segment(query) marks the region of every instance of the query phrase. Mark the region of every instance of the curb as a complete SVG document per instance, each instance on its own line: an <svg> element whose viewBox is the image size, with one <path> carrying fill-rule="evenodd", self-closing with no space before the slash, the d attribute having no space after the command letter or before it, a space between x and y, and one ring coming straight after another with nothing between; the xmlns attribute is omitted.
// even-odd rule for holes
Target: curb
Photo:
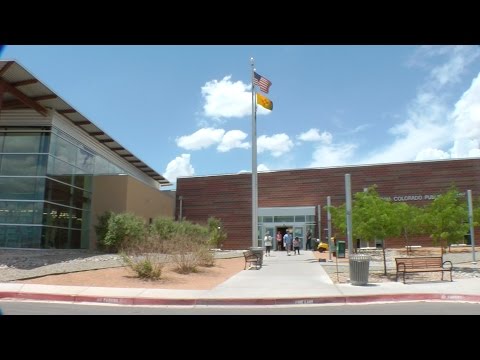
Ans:
<svg viewBox="0 0 480 360"><path fill-rule="evenodd" d="M480 295L454 294L388 294L376 295L342 296L310 297L304 298L260 298L256 299L248 298L214 299L198 298L200 299L179 299L124 297L110 296L112 297L58 294L17 292L5 291L7 292L0 292L0 299L15 299L45 301L55 301L75 303L103 303L123 305L161 305L194 306L200 305L207 306L257 306L280 305L328 304L353 304L383 302L429 301L462 302L476 302L480 303Z"/></svg>

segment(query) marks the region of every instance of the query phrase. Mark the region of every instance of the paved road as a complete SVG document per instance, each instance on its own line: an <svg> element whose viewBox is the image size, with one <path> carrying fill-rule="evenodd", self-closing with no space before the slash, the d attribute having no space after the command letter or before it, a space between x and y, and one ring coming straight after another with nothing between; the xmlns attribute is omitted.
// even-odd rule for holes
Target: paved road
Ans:
<svg viewBox="0 0 480 360"><path fill-rule="evenodd" d="M418 302L358 305L327 305L319 306L315 305L260 307L181 307L152 307L105 305L83 305L64 303L52 303L17 301L0 301L0 305L5 315L385 315L389 314L394 315L408 314L415 315L480 315L480 304L435 302Z"/></svg>

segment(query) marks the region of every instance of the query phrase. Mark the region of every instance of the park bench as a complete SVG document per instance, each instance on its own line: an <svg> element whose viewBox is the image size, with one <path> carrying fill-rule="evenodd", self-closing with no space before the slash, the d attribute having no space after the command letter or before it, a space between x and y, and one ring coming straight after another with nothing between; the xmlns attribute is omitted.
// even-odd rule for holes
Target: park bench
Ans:
<svg viewBox="0 0 480 360"><path fill-rule="evenodd" d="M450 272L450 281L452 281L452 270L453 266L451 261L444 261L442 264L442 257L404 257L402 258L395 258L396 264L396 281L398 281L398 277L399 273L403 273L403 281L405 284L405 274L408 273L433 272L442 272L442 281L443 279L443 274L446 270ZM449 262L449 266L445 265Z"/></svg>
<svg viewBox="0 0 480 360"><path fill-rule="evenodd" d="M245 264L244 271L246 268L247 264L254 264L257 270L261 267L261 262L259 256L252 251L251 250L247 250L243 252L245 259Z"/></svg>

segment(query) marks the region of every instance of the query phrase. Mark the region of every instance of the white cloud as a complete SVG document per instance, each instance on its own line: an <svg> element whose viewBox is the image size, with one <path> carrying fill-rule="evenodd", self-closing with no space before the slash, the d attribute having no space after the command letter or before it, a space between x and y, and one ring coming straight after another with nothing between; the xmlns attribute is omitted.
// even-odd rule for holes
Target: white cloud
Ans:
<svg viewBox="0 0 480 360"><path fill-rule="evenodd" d="M216 80L208 81L201 89L201 93L205 100L204 109L205 116L216 119L225 118L245 117L252 114L252 103L251 84L246 84L241 81L231 82L231 75L224 77L221 81ZM264 115L272 112L259 106L256 114Z"/></svg>
<svg viewBox="0 0 480 360"><path fill-rule="evenodd" d="M190 163L190 154L183 154L180 156L178 156L173 160L168 163L166 170L163 176L171 182L176 183L178 177L183 176L192 176L195 172L193 167Z"/></svg>
<svg viewBox="0 0 480 360"><path fill-rule="evenodd" d="M218 143L217 150L220 152L227 152L236 148L248 149L250 146L249 142L242 142L249 135L240 130L231 130L227 132L223 129L203 128L190 135L182 136L176 139L177 146L189 150L198 150L207 148Z"/></svg>
<svg viewBox="0 0 480 360"><path fill-rule="evenodd" d="M455 141L455 127L460 128L459 124L463 121L469 126L473 125L472 119L465 116L467 109L472 115L476 113L473 96L479 90L473 90L474 84L472 84L470 98L462 104L460 99L456 106L457 116L452 118L447 101L446 85L452 84L458 81L465 70L466 66L480 55L480 48L473 46L450 46L446 47L423 47L417 53L416 65L428 57L439 56L446 57L445 61L433 67L430 71L428 80L420 88L415 99L408 105L406 120L390 129L391 134L395 136L393 143L381 149L376 148L374 153L364 158L361 163L379 163L434 159L453 157L461 150L459 146L449 155L445 149ZM464 154L468 149L461 149ZM470 142L470 148L475 145ZM462 98L466 97L467 91Z"/></svg>
<svg viewBox="0 0 480 360"><path fill-rule="evenodd" d="M465 157L478 156L480 133L480 75L479 73L472 83L470 87L461 97L456 104L451 116L455 131L454 132L455 137L453 146L451 150L452 157Z"/></svg>
<svg viewBox="0 0 480 360"><path fill-rule="evenodd" d="M445 159L449 159L450 157L449 153L438 149L426 148L428 149L423 149L419 151L415 159L416 161L429 160Z"/></svg>
<svg viewBox="0 0 480 360"><path fill-rule="evenodd" d="M351 131L349 132L353 134L358 133L367 129L373 125L370 124L364 124L360 125L351 130Z"/></svg>
<svg viewBox="0 0 480 360"><path fill-rule="evenodd" d="M240 130L232 130L225 133L220 143L216 149L220 152L226 152L230 150L235 148L239 148L248 149L251 145L247 142L241 142L249 135Z"/></svg>
<svg viewBox="0 0 480 360"><path fill-rule="evenodd" d="M297 136L298 139L302 141L310 141L314 142L318 141L322 142L326 144L330 144L332 140L332 134L328 132L324 131L325 132L320 133L319 129L315 128L313 128Z"/></svg>
<svg viewBox="0 0 480 360"><path fill-rule="evenodd" d="M271 171L270 170L265 164L264 164L259 164L257 167L257 172ZM238 174L245 173L251 173L251 170L242 170L238 172Z"/></svg>
<svg viewBox="0 0 480 360"><path fill-rule="evenodd" d="M346 144L326 145L322 145L317 148L312 155L313 159L309 167L324 167L345 165L352 162L348 161L350 160L354 154L354 152L357 147L355 144Z"/></svg>
<svg viewBox="0 0 480 360"><path fill-rule="evenodd" d="M203 128L190 135L182 136L176 139L177 146L189 150L198 150L203 148L207 148L222 141L223 135L224 137L225 130L221 129L207 128Z"/></svg>
<svg viewBox="0 0 480 360"><path fill-rule="evenodd" d="M449 59L446 63L432 69L431 75L436 82L441 86L451 83L454 83L459 81L462 74L470 63L480 56L480 51L477 46L453 46L448 53Z"/></svg>
<svg viewBox="0 0 480 360"><path fill-rule="evenodd" d="M281 133L283 134L276 134L270 137L265 135L263 135L257 138L257 150L259 154L265 151L269 151L273 157L278 157L288 152L295 146L287 134Z"/></svg>
<svg viewBox="0 0 480 360"><path fill-rule="evenodd" d="M257 171L260 172L267 171L271 170L264 164L259 164L257 167Z"/></svg>

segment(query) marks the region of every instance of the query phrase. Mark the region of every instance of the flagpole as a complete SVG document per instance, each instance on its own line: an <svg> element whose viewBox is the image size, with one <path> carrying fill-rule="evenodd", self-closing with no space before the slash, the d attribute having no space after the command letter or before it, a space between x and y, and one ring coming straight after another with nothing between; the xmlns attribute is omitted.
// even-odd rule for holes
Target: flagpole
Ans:
<svg viewBox="0 0 480 360"><path fill-rule="evenodd" d="M254 73L254 59L252 56L251 60L252 75L252 246L257 248L258 244L258 219L257 210L258 206L257 183L257 146L256 123L256 105L255 96Z"/></svg>

